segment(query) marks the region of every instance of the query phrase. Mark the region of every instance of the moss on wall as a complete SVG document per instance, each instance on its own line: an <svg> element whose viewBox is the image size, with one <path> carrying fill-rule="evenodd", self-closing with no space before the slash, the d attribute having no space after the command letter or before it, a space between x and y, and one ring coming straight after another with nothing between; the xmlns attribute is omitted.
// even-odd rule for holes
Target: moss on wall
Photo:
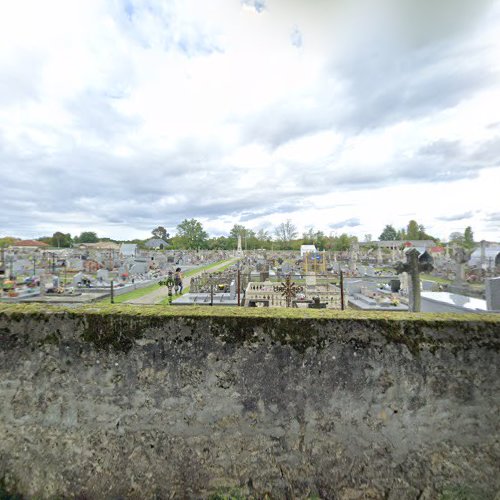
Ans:
<svg viewBox="0 0 500 500"><path fill-rule="evenodd" d="M456 335L455 341L464 347L468 343L488 343L488 347L498 350L500 341L494 341L485 333L500 332L500 315L465 315L451 314L364 312L318 310L215 307L204 307L118 306L106 305L71 308L30 304L26 305L0 305L0 320L7 321L0 328L0 335L5 335L9 330L8 322L31 321L47 323L51 317L76 321L75 330L82 330L81 338L85 341L91 343L98 349L112 349L126 353L148 331L154 329L164 330L172 320L181 320L193 329L200 328L208 331L227 343L236 344L262 342L266 335L273 342L289 345L302 353L309 348L321 349L332 335L349 333L360 329L380 335L388 342L405 345L413 355L417 355L423 347L433 352L445 341L439 333L452 329ZM61 338L60 332L56 330L48 334L41 340L40 344L58 344ZM364 342L361 338L356 342Z"/></svg>

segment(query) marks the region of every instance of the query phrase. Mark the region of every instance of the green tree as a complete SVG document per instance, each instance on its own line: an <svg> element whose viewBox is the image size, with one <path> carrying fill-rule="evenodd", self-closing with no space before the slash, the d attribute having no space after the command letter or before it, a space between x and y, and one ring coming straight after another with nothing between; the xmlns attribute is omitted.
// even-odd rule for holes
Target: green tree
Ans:
<svg viewBox="0 0 500 500"><path fill-rule="evenodd" d="M256 237L256 243L257 247L267 249L271 248L271 242L272 238L268 231L262 228L257 232Z"/></svg>
<svg viewBox="0 0 500 500"><path fill-rule="evenodd" d="M463 246L464 244L464 236L462 233L458 232L452 232L449 236L449 243L455 244L456 245Z"/></svg>
<svg viewBox="0 0 500 500"><path fill-rule="evenodd" d="M408 239L407 236L405 228L402 228L398 230L396 234L396 240L404 240Z"/></svg>
<svg viewBox="0 0 500 500"><path fill-rule="evenodd" d="M170 235L169 234L166 228L162 226L158 226L158 227L152 230L152 235L156 238L162 239L165 241L167 241Z"/></svg>
<svg viewBox="0 0 500 500"><path fill-rule="evenodd" d="M229 236L230 241L232 242L231 249L235 249L237 246L238 236L241 236L242 246L243 249L251 249L257 246L256 236L254 231L236 223L230 231Z"/></svg>
<svg viewBox="0 0 500 500"><path fill-rule="evenodd" d="M410 240L418 240L420 237L420 228L418 224L415 220L410 220L408 225L407 228L407 239Z"/></svg>
<svg viewBox="0 0 500 500"><path fill-rule="evenodd" d="M7 247L13 245L17 240L18 242L18 238L10 237L11 236L8 236L0 238L0 248L3 247Z"/></svg>
<svg viewBox="0 0 500 500"><path fill-rule="evenodd" d="M205 248L207 242L208 236L201 223L195 219L184 219L177 227L177 238L182 246L182 248L193 249Z"/></svg>
<svg viewBox="0 0 500 500"><path fill-rule="evenodd" d="M232 240L224 236L217 237L213 237L207 240L206 244L208 249L213 250L234 250L234 246Z"/></svg>
<svg viewBox="0 0 500 500"><path fill-rule="evenodd" d="M73 242L73 241L70 234L69 233L65 234L61 232L57 232L52 235L51 240L49 244L54 247L62 248L66 248L71 246Z"/></svg>
<svg viewBox="0 0 500 500"><path fill-rule="evenodd" d="M98 239L96 232L82 232L79 237L75 237L74 241L80 243L95 243L99 241L99 237Z"/></svg>
<svg viewBox="0 0 500 500"><path fill-rule="evenodd" d="M283 249L289 248L291 241L296 238L298 234L296 226L292 223L290 219L286 220L288 221L280 223L274 230L275 236L277 241Z"/></svg>
<svg viewBox="0 0 500 500"><path fill-rule="evenodd" d="M471 249L475 246L473 232L471 226L467 226L464 232L464 246L469 249Z"/></svg>
<svg viewBox="0 0 500 500"><path fill-rule="evenodd" d="M383 231L379 237L380 242L381 241L390 241L398 239L397 237L397 233L395 229L392 225L386 225Z"/></svg>
<svg viewBox="0 0 500 500"><path fill-rule="evenodd" d="M332 246L334 251L348 251L353 241L353 238L348 235L349 234L344 233L337 237L333 237L333 246Z"/></svg>

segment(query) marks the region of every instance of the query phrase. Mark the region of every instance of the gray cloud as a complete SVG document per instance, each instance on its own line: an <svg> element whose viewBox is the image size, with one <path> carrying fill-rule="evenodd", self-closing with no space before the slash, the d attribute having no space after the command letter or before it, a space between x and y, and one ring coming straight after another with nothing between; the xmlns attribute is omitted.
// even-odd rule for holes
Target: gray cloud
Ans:
<svg viewBox="0 0 500 500"><path fill-rule="evenodd" d="M453 221L458 221L471 218L474 214L474 212L470 211L464 213L447 216L435 217L439 220L452 222Z"/></svg>
<svg viewBox="0 0 500 500"><path fill-rule="evenodd" d="M361 224L359 218L353 218L335 223L328 224L331 229L333 229L350 228L360 226Z"/></svg>

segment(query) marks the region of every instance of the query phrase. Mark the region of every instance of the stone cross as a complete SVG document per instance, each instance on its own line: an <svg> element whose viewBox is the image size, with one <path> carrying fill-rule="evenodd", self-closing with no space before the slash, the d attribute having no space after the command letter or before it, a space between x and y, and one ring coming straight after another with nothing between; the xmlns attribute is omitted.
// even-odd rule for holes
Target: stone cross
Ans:
<svg viewBox="0 0 500 500"><path fill-rule="evenodd" d="M290 307L291 301L297 294L299 292L303 291L303 286L298 286L293 282L291 280L291 276L287 275L284 283L283 281L280 286L274 286L273 288L275 292L281 292L282 296L286 299L286 307Z"/></svg>
<svg viewBox="0 0 500 500"><path fill-rule="evenodd" d="M431 256L426 251L420 255L418 249L413 248L406 252L407 263L398 262L395 267L397 273L400 274L404 272L408 273L410 280L410 284L408 292L409 298L409 311L414 312L419 312L421 308L420 279L420 272L430 272L434 269L432 264L433 260Z"/></svg>
<svg viewBox="0 0 500 500"><path fill-rule="evenodd" d="M469 261L470 257L470 252L465 251L463 248L459 247L454 250L454 259L456 263L456 268L455 279L454 284L458 285L462 285L465 280L465 264Z"/></svg>
<svg viewBox="0 0 500 500"><path fill-rule="evenodd" d="M357 265L358 255L359 245L356 243L352 245L350 253L350 268L353 273L355 273L357 269Z"/></svg>

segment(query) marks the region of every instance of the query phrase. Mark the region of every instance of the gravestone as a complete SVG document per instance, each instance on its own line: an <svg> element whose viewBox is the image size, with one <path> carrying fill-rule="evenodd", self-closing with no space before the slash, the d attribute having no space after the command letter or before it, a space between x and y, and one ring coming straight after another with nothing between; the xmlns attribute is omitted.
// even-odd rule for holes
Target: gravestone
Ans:
<svg viewBox="0 0 500 500"><path fill-rule="evenodd" d="M500 277L496 277L494 278L487 278L485 281L485 291L487 306L487 310L500 311Z"/></svg>
<svg viewBox="0 0 500 500"><path fill-rule="evenodd" d="M454 284L459 286L464 284L465 280L465 264L469 261L470 257L470 252L466 252L463 248L460 247L455 249L454 255L454 259L456 263L456 267Z"/></svg>
<svg viewBox="0 0 500 500"><path fill-rule="evenodd" d="M305 274L306 291L311 291L315 290L317 282L316 278L316 274L312 272L309 272Z"/></svg>
<svg viewBox="0 0 500 500"><path fill-rule="evenodd" d="M99 269L96 275L98 280L100 281L104 281L108 282L109 280L109 271L106 269Z"/></svg>
<svg viewBox="0 0 500 500"><path fill-rule="evenodd" d="M417 249L412 248L406 252L407 263L400 262L394 267L399 275L404 272L408 273L410 280L408 292L409 304L409 312L419 312L421 307L421 297L420 272L431 272L433 268L433 260L431 255L425 250L421 255Z"/></svg>
<svg viewBox="0 0 500 500"><path fill-rule="evenodd" d="M79 272L73 276L71 284L72 287L77 287L80 282L81 284L84 277L83 273Z"/></svg>

